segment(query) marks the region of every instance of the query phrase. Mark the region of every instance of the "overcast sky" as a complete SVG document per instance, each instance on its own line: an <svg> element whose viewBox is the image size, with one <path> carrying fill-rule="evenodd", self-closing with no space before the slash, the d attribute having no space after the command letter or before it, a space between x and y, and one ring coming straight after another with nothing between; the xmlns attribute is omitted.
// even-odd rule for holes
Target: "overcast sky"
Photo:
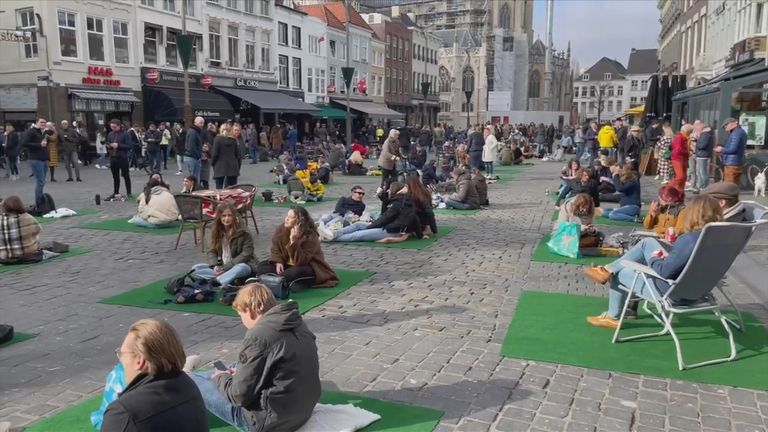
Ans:
<svg viewBox="0 0 768 432"><path fill-rule="evenodd" d="M566 50L569 39L571 42L572 56L579 64L582 69L587 69L603 56L616 59L626 66L629 54L631 48L658 48L657 38L659 31L659 12L657 8L657 0L554 0L554 16L553 37L555 50ZM537 35L544 43L546 35L546 0L537 0L534 4L534 41Z"/></svg>

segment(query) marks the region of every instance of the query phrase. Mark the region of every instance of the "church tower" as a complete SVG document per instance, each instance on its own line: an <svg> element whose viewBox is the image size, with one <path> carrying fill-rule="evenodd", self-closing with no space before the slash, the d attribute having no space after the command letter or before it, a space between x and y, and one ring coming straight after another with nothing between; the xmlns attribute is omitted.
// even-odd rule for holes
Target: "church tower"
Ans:
<svg viewBox="0 0 768 432"><path fill-rule="evenodd" d="M527 98L529 59L529 51L533 36L533 0L492 0L487 2L489 12L486 18L486 31L484 35L488 48L488 91L509 92L511 110L526 110Z"/></svg>

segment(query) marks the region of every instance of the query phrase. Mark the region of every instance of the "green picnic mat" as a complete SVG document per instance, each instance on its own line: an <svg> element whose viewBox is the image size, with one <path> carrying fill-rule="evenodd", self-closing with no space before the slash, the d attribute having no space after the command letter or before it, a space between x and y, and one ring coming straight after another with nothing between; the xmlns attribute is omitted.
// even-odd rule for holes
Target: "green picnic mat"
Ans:
<svg viewBox="0 0 768 432"><path fill-rule="evenodd" d="M330 203L335 203L338 199L338 197L324 197L322 202L307 201L302 204L297 204L293 202L289 201L283 202L282 203L273 201L269 202L263 202L261 195L257 195L254 201L254 207L280 207L289 208L295 205L298 205L304 207L310 207L321 204Z"/></svg>
<svg viewBox="0 0 768 432"><path fill-rule="evenodd" d="M526 170L531 168L535 165L532 164L528 165L502 165L494 163L493 169L494 173L514 173Z"/></svg>
<svg viewBox="0 0 768 432"><path fill-rule="evenodd" d="M21 342L34 338L37 335L26 333L18 332L14 332L14 337L10 341L0 344L0 348L2 348Z"/></svg>
<svg viewBox="0 0 768 432"><path fill-rule="evenodd" d="M531 259L531 261L539 262L560 263L582 265L604 265L612 262L619 257L583 257L575 259L555 254L548 249L547 243L550 239L550 234L546 234L542 238L533 252Z"/></svg>
<svg viewBox="0 0 768 432"><path fill-rule="evenodd" d="M599 216L594 218L594 223L597 225L601 225L622 226L639 228L642 226L642 222L627 221L623 221L613 220L603 216ZM552 221L556 221L559 215L559 210L553 211ZM640 218L644 219L646 213L641 213Z"/></svg>
<svg viewBox="0 0 768 432"><path fill-rule="evenodd" d="M429 239L419 239L411 238L403 242L397 243L381 243L368 241L354 242L330 242L333 244L367 247L393 248L398 249L404 249L421 250L426 248L438 241L456 229L456 226L450 225L441 225L438 226L438 236L431 235Z"/></svg>
<svg viewBox="0 0 768 432"><path fill-rule="evenodd" d="M733 329L737 350L737 357L734 361L681 371L678 368L673 340L669 335L612 344L613 330L591 326L585 320L587 316L599 315L607 309L608 298L527 291L523 291L501 349L501 356L612 371L631 373L704 383L768 390L768 332L752 314L744 313L745 333ZM685 362L692 363L726 356L729 352L727 336L723 327L713 314L707 312L688 316L677 316L673 324L680 341ZM638 319L624 322L622 332L624 336L661 330L660 325L640 307ZM727 316L735 317L735 313L728 312Z"/></svg>
<svg viewBox="0 0 768 432"><path fill-rule="evenodd" d="M455 209L441 208L437 208L433 210L435 215L448 216L473 216L480 212L480 209L466 210Z"/></svg>
<svg viewBox="0 0 768 432"><path fill-rule="evenodd" d="M173 298L164 289L168 279L164 279L108 298L102 299L100 303L107 304L129 306L153 309L158 309L197 313L231 316L237 315L231 306L223 305L218 300L218 295L214 302L183 304L169 303L163 304L164 300ZM334 269L341 281L336 287L324 288L313 288L291 294L290 298L299 303L299 309L302 314L330 300L373 274L374 272L359 270Z"/></svg>
<svg viewBox="0 0 768 432"><path fill-rule="evenodd" d="M166 235L178 234L180 225L180 221L175 221L167 226L156 228L148 228L135 225L128 222L132 216L128 216L111 219L107 219L95 222L78 225L75 227L85 229L102 230L122 232L145 233L151 234ZM189 225L185 230L192 228Z"/></svg>
<svg viewBox="0 0 768 432"><path fill-rule="evenodd" d="M55 257L35 263L29 264L24 264L4 265L0 264L0 273L9 272L27 268L33 266L37 266L49 262L53 260L59 260L87 253L91 250L85 248L75 247L70 247L69 252L63 253Z"/></svg>
<svg viewBox="0 0 768 432"><path fill-rule="evenodd" d="M72 209L78 214L72 217L79 216L90 215L99 213L99 210L94 208L82 208L78 209ZM49 223L58 220L65 220L71 217L58 218L53 218L35 217L36 220L41 224Z"/></svg>
<svg viewBox="0 0 768 432"><path fill-rule="evenodd" d="M360 431L364 432L429 432L435 428L443 413L440 411L428 408L392 402L351 394L332 391L323 391L320 398L320 403L327 404L352 404L358 407L379 414L382 418ZM102 396L98 395L77 404L39 421L26 428L25 432L90 432L95 430L90 423L90 413L98 409L101 402ZM208 412L209 430L215 432L237 432L236 428L225 423Z"/></svg>

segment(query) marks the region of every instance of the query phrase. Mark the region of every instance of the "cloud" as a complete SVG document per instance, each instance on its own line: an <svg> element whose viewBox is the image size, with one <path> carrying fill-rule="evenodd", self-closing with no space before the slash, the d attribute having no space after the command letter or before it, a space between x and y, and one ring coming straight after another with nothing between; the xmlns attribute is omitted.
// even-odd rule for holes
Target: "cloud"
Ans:
<svg viewBox="0 0 768 432"><path fill-rule="evenodd" d="M554 17L553 36L555 50L565 50L569 41L571 42L572 56L579 64L581 68L587 69L602 57L614 58L626 66L631 48L658 48L659 20L659 13L656 0L623 0L619 1L601 0L554 0ZM534 5L534 35L545 41L546 35L546 0L537 0Z"/></svg>

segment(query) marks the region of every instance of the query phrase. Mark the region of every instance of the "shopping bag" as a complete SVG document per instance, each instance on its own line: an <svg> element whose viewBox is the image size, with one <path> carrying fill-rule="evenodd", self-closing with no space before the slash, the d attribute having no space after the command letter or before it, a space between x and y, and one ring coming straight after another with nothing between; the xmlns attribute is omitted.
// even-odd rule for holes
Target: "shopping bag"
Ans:
<svg viewBox="0 0 768 432"><path fill-rule="evenodd" d="M571 258L580 258L579 246L581 229L579 223L571 222L565 222L559 224L547 244L548 249L553 253Z"/></svg>
<svg viewBox="0 0 768 432"><path fill-rule="evenodd" d="M102 400L99 409L91 413L90 417L92 426L99 431L102 425L103 417L108 405L112 402L117 399L119 394L126 388L124 368L121 363L117 363L113 370L109 372L106 378L106 382Z"/></svg>

